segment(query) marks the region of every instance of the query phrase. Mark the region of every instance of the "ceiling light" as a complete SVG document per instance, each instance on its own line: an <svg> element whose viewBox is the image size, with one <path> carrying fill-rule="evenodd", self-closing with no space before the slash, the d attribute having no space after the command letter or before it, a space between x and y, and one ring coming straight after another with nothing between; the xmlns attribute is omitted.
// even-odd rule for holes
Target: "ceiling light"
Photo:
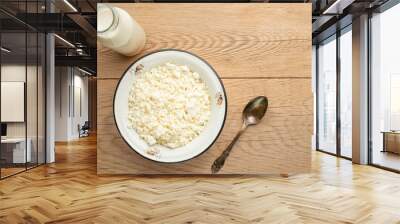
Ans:
<svg viewBox="0 0 400 224"><path fill-rule="evenodd" d="M84 73L90 76L94 75L93 74L79 67L77 67L78 69L79 70Z"/></svg>
<svg viewBox="0 0 400 224"><path fill-rule="evenodd" d="M4 47L1 47L1 49L0 47L1 51L3 51L7 53L10 53L12 51Z"/></svg>
<svg viewBox="0 0 400 224"><path fill-rule="evenodd" d="M87 55L87 54L86 51L85 53L83 49L79 48L77 48L76 51L78 55Z"/></svg>
<svg viewBox="0 0 400 224"><path fill-rule="evenodd" d="M76 48L75 45L65 39L60 36L56 34L53 35L63 42L69 46L73 48Z"/></svg>
<svg viewBox="0 0 400 224"><path fill-rule="evenodd" d="M342 14L344 9L346 8L354 2L356 0L337 0L327 8L322 14L326 15L329 14Z"/></svg>
<svg viewBox="0 0 400 224"><path fill-rule="evenodd" d="M67 0L63 0L65 4L69 6L74 12L78 12L78 10Z"/></svg>

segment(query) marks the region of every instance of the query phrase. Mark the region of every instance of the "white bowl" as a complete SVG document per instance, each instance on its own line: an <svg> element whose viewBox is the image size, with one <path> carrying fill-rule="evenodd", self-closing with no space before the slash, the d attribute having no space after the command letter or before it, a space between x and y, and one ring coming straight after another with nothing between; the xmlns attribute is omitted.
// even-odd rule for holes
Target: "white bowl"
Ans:
<svg viewBox="0 0 400 224"><path fill-rule="evenodd" d="M226 94L223 85L216 72L206 61L191 53L181 50L169 49L154 52L146 55L140 58L127 69L119 81L114 97L114 117L120 134L127 144L135 151L142 156L153 161L168 163L173 163L185 161L193 158L201 154L211 147L218 137L222 130L225 122L227 110L227 103ZM171 149L161 146L157 146L157 150L150 150L149 145L132 129L127 127L128 121L128 96L136 76L135 71L143 66L144 71L145 70L167 62L171 62L180 65L186 65L192 70L200 74L201 77L208 87L209 93L211 97L211 116L209 121L202 133L191 142L182 147Z"/></svg>

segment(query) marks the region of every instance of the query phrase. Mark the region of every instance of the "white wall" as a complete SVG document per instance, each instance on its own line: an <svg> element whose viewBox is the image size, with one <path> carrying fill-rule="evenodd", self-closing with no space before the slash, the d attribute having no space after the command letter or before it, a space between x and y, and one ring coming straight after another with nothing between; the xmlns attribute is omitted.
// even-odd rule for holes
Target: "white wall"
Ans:
<svg viewBox="0 0 400 224"><path fill-rule="evenodd" d="M68 124L69 118L69 97L68 92L69 94L70 76L70 72L68 67L56 67L55 70L55 128L55 141L69 141L69 122Z"/></svg>
<svg viewBox="0 0 400 224"><path fill-rule="evenodd" d="M75 75L74 76L74 83L73 81L74 90L73 94L75 94L72 98L76 102L71 102L71 106L74 105L74 106L75 107L71 108L72 113L71 118L71 131L70 135L71 135L73 139L79 138L78 125L78 124L82 126L86 120L87 122L88 120L88 79L86 76L82 76L82 72L77 74L77 70L74 70Z"/></svg>
<svg viewBox="0 0 400 224"><path fill-rule="evenodd" d="M8 65L2 65L1 68L1 77L2 81L18 81L25 82L25 73L26 75L25 68L25 64L23 65L16 65L10 64ZM28 70L33 68L28 66Z"/></svg>
<svg viewBox="0 0 400 224"><path fill-rule="evenodd" d="M6 81L4 82L11 81L26 82L25 78L27 71L29 75L30 74L36 74L36 66L29 66L25 67L25 65L11 64L1 65L1 81ZM25 122L7 122L7 133L8 137L25 137ZM28 127L31 127L36 124L36 120L29 116L34 115L32 114L28 114L28 122L33 122L34 120L35 124L28 124ZM30 103L32 97L36 98L36 88L34 93L27 93L28 99L27 99ZM7 110L7 108L0 108L3 110ZM34 114L35 118L36 118L36 114ZM28 132L28 137L30 137L29 134Z"/></svg>
<svg viewBox="0 0 400 224"><path fill-rule="evenodd" d="M88 119L88 78L77 69L70 67L56 67L55 88L55 138L56 141L68 141L79 138L78 125L83 125ZM78 108L80 104L82 108Z"/></svg>
<svg viewBox="0 0 400 224"><path fill-rule="evenodd" d="M9 64L11 65L2 65L1 68L1 81L14 81L25 82L25 76L26 72L25 69L25 65L15 65ZM13 122L11 123L7 123L7 136L10 137L25 137L25 123L23 122ZM4 110L7 108L2 108L0 109Z"/></svg>
<svg viewBox="0 0 400 224"><path fill-rule="evenodd" d="M26 121L18 122L7 122L7 138L25 138L25 135L29 139L32 157L32 161L35 162L37 157L40 163L44 162L45 139L44 138L45 132L44 127L45 123L44 116L44 85L43 81L44 75L41 67L22 64L5 64L1 66L1 82L24 82L26 85L26 108L25 105L20 108L20 112L25 113L26 111ZM13 108L7 107L2 107L1 110L13 113L13 111L6 111L9 110L13 110ZM24 90L20 90L22 95L24 94ZM39 156L36 156L38 152Z"/></svg>
<svg viewBox="0 0 400 224"><path fill-rule="evenodd" d="M5 108L1 110L1 122L24 122L24 112L25 104L24 106L25 98L25 82L9 82L1 81L1 108Z"/></svg>

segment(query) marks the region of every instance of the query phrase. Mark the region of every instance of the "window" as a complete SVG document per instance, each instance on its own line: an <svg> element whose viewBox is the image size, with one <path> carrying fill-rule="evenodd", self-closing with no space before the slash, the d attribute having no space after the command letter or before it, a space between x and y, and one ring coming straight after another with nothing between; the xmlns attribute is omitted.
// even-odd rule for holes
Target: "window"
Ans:
<svg viewBox="0 0 400 224"><path fill-rule="evenodd" d="M352 158L352 33L351 26L349 26L341 31L340 42L340 123L340 155L345 157Z"/></svg>
<svg viewBox="0 0 400 224"><path fill-rule="evenodd" d="M370 135L372 143L370 158L372 164L396 170L400 170L400 65L399 61L400 43L400 33L398 27L398 23L400 20L400 3L381 13L374 14L371 20L371 77L370 118L371 124Z"/></svg>
<svg viewBox="0 0 400 224"><path fill-rule="evenodd" d="M317 97L317 114L318 118L316 119L317 127L317 149L326 152L347 158L352 158L352 27L350 24L335 35L332 36L318 45L317 56Z"/></svg>
<svg viewBox="0 0 400 224"><path fill-rule="evenodd" d="M45 163L45 60L46 56L45 47L46 41L45 34L34 28L26 25L15 17L2 11L0 14L1 19L8 22L0 23L0 84L1 95L0 114L2 115L0 121L2 129L2 137L0 147L0 178L4 178L37 166L41 164ZM0 1L0 7L15 9L20 17L27 13L40 13L44 1L19 1L16 8L11 6L17 5L12 1Z"/></svg>
<svg viewBox="0 0 400 224"><path fill-rule="evenodd" d="M399 100L400 94L400 73L396 74L391 74L390 79L390 118L389 116L390 122L390 130L400 130L400 98Z"/></svg>
<svg viewBox="0 0 400 224"><path fill-rule="evenodd" d="M318 112L318 118L317 122L318 130L318 142L317 149L331 153L336 153L336 74L336 36L333 36L320 44L318 48L318 90L317 94Z"/></svg>

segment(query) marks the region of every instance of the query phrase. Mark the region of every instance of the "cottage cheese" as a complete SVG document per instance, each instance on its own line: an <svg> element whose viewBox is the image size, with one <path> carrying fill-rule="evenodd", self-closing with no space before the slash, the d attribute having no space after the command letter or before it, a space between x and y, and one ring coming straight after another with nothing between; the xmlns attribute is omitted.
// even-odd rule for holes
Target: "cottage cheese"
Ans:
<svg viewBox="0 0 400 224"><path fill-rule="evenodd" d="M199 135L203 131L209 120L211 111L210 98L207 86L197 73L192 71L185 65L178 65L171 63L166 63L145 71L136 73L137 77L130 91L128 102L129 107L128 122L128 127L134 129L142 139L146 141L150 146L158 144L171 148L177 148L186 145Z"/></svg>

